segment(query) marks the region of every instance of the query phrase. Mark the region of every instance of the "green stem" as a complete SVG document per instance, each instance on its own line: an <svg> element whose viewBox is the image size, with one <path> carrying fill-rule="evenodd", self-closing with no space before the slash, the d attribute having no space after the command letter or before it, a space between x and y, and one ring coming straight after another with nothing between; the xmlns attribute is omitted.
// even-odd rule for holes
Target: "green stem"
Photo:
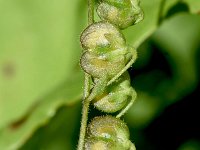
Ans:
<svg viewBox="0 0 200 150"><path fill-rule="evenodd" d="M88 23L89 25L93 23L94 23L94 0L88 0Z"/></svg>
<svg viewBox="0 0 200 150"><path fill-rule="evenodd" d="M76 150L83 150L84 146L85 138L87 123L88 118L88 114L89 106L90 102L89 101L85 101L83 102L82 115L81 126L80 130L80 134L79 138L78 149Z"/></svg>
<svg viewBox="0 0 200 150"><path fill-rule="evenodd" d="M84 100L89 96L90 92L90 75L86 73L84 73L85 77L84 84L84 94L83 98Z"/></svg>
<svg viewBox="0 0 200 150"><path fill-rule="evenodd" d="M126 71L127 71L127 70L135 61L137 57L137 54L135 53L132 58L121 71L110 80L107 84L108 87L110 85L115 81Z"/></svg>
<svg viewBox="0 0 200 150"><path fill-rule="evenodd" d="M88 114L89 109L90 101L87 100L88 95L89 97L90 91L90 80L91 76L89 74L85 73L85 77L84 90L84 96L82 112L81 124L80 133L79 137L78 148L77 150L83 150L84 148L85 137L86 131L87 126ZM88 0L88 23L89 25L93 23L94 21L94 0Z"/></svg>

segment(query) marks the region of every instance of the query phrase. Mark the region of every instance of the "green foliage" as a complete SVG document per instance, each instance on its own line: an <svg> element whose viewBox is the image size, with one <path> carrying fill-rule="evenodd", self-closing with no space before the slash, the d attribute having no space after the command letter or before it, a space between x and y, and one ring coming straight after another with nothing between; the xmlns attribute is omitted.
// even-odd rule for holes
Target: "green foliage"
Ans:
<svg viewBox="0 0 200 150"><path fill-rule="evenodd" d="M81 100L83 81L83 76L80 72L80 68L77 67L81 51L78 44L78 38L81 31L85 25L86 17L85 5L83 1L75 0L72 1L64 0L43 1L39 0L0 0L0 96L0 149L7 150L22 148L20 149L42 149L55 150L74 149L76 144L68 138L76 135L79 129L79 121L80 108L74 107ZM178 4L178 0L166 0L165 3L161 0L141 0L141 5L144 11L144 21L123 31L129 43L137 48L158 28L152 38L155 43L161 47L163 54L168 53L166 57L169 62L172 69L173 75L173 79L161 78L161 83L156 86L153 81L157 80L154 72L144 75L139 76L133 80L138 94L138 99L135 105L126 116L126 120L130 126L141 128L146 126L169 105L179 100L194 89L198 79L195 58L199 44L199 29L200 23L199 16L181 12L180 15L174 16L174 13L178 14L179 12L174 12L169 16L168 12ZM190 12L195 13L200 10L200 1L196 0L183 0ZM147 63L150 56L142 54L149 54L151 49L142 50L142 46L139 50L138 65ZM142 90L141 85L147 85L154 84L155 90ZM66 121L50 120L53 116L66 119ZM64 110L56 114L57 109L65 104ZM66 136L57 135L53 138L56 133L63 133L65 130ZM62 124L66 125L61 128L54 128ZM74 133L68 131L74 129ZM44 126L38 130L37 130L40 126ZM56 129L53 133L52 128ZM76 120L71 122L70 119ZM71 128L77 126L77 128Z"/></svg>
<svg viewBox="0 0 200 150"><path fill-rule="evenodd" d="M145 127L147 122L149 122L161 113L166 107L175 102L181 99L193 91L196 87L199 81L198 72L196 61L196 56L198 51L200 35L200 17L197 15L190 15L186 13L181 13L165 21L157 31L153 34L152 39L158 46L162 47L161 52L166 58L169 63L172 74L170 78L165 76L163 76L161 81L159 81L157 75L164 73L158 70L153 70L150 73L143 75L142 74L135 79L138 84L139 82L138 88L141 89L140 91L136 89L138 93L138 98L135 104L135 108L131 107L133 108L127 116L129 121L136 127L141 128ZM151 89L144 89L141 85L146 85L146 81L150 79L147 78L151 78L151 84L149 81L149 87L154 86L153 90ZM155 84L156 81L160 83ZM149 48L145 50L150 50Z"/></svg>
<svg viewBox="0 0 200 150"><path fill-rule="evenodd" d="M53 2L36 0L37 1L25 0L19 0L15 1L11 0L0 0L0 11L1 9L0 19L0 88L0 149L15 149L23 144L39 126L46 123L49 119L55 115L57 108L63 105L70 105L81 98L83 78L78 67L78 61L81 51L76 41L80 31L76 30L80 27L75 24L77 20L71 17L73 15L78 12L76 10L79 5L78 1L73 1L73 3L63 0ZM71 24L68 23L71 18ZM67 9L66 9L69 5L71 6ZM77 26L77 28L72 28Z"/></svg>

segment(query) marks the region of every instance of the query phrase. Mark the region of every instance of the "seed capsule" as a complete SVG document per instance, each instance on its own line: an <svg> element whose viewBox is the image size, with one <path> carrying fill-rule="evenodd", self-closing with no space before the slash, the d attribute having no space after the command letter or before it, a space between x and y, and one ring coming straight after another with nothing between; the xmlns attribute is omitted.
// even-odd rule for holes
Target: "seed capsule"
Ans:
<svg viewBox="0 0 200 150"><path fill-rule="evenodd" d="M116 29L116 26L111 24L107 22L102 21L93 24L87 27L83 32L80 38L80 39L83 49L90 51L97 52L95 53L101 54L105 52L115 50L117 49L125 46L125 39L123 35L117 27Z"/></svg>
<svg viewBox="0 0 200 150"><path fill-rule="evenodd" d="M133 50L127 46L123 34L113 25L107 22L98 22L91 25L85 30L84 31L81 36L81 42L82 46L85 51L82 55L81 58L80 62L82 69L93 77L96 78L100 78L103 76L107 76L108 79L112 78L115 75L121 71L129 60L132 54L131 50Z"/></svg>
<svg viewBox="0 0 200 150"><path fill-rule="evenodd" d="M105 116L103 117L95 117L89 125L88 128L88 137L86 140L85 146L85 150L129 150L132 144L129 139L129 131L127 125L121 120L111 116Z"/></svg>
<svg viewBox="0 0 200 150"><path fill-rule="evenodd" d="M119 28L124 29L132 25L136 24L142 20L143 20L143 12L140 7L139 4L139 0L101 0L101 1L97 8L97 12L100 18L118 26Z"/></svg>
<svg viewBox="0 0 200 150"><path fill-rule="evenodd" d="M118 111L122 109L127 105L128 105L128 102L130 102L133 100L135 100L136 94L136 93L130 84L130 79L128 73L126 72L117 80L112 84L107 87L106 88L103 94L100 95L96 97L93 101L94 106L99 110L100 110L107 113L113 113Z"/></svg>

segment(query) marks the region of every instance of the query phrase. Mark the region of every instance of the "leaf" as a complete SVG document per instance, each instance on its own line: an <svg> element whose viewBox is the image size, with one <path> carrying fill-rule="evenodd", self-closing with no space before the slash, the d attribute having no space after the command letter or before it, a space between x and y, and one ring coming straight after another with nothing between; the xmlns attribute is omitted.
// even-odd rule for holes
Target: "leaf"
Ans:
<svg viewBox="0 0 200 150"><path fill-rule="evenodd" d="M175 17L170 19L161 26L156 32L153 36L153 38L157 44L161 47L164 54L167 54L167 58L173 73L173 81L171 85L166 86L165 91L168 91L168 94L165 94L169 101L173 102L173 101L181 98L191 92L196 87L198 79L196 64L196 56L199 45L200 33L200 16L196 15L192 15L185 13L181 13Z"/></svg>
<svg viewBox="0 0 200 150"><path fill-rule="evenodd" d="M141 6L144 12L144 20L140 23L134 26L132 26L126 29L124 32L128 41L128 43L132 45L137 48L159 27L160 23L160 19L167 14L168 10L173 7L173 6L179 2L179 0L150 0L152 1L146 0L141 0ZM200 10L200 1L197 2L196 0L185 0L182 2L185 2L188 6L190 8L190 12L193 13L198 13ZM164 17L163 20L165 19Z"/></svg>
<svg viewBox="0 0 200 150"><path fill-rule="evenodd" d="M71 105L76 101L80 101L81 95L82 95L83 77L78 66L81 50L78 41L78 36L83 28L84 22L79 19L85 15L83 14L79 14L78 10L82 4L77 0L72 2L64 0L49 1L47 0L43 1L37 0L33 1L29 0L18 0L14 1L10 0L1 0L0 3L0 34L0 118L0 149L8 150L11 149L16 149L22 145L32 134L37 128L43 124L47 123L50 118L53 117L57 109L63 105Z"/></svg>
<svg viewBox="0 0 200 150"><path fill-rule="evenodd" d="M36 129L42 125L45 125L49 120L51 118L55 115L57 109L62 106L65 105L69 107L73 105L76 101L80 99L81 95L80 96L80 91L82 91L82 87L81 84L83 75L79 73L79 74L75 75L71 78L64 82L62 86L60 87L55 91L54 91L44 99L38 103L35 107L33 107L31 112L21 120L17 122L11 126L4 128L3 127L0 131L0 149L6 150L10 150L17 149L22 145L23 145L26 140L31 137L31 136Z"/></svg>
<svg viewBox="0 0 200 150"><path fill-rule="evenodd" d="M0 9L1 10L0 17L0 64L0 122L0 129L18 119L24 115L34 103L36 103L45 97L49 92L53 90L74 74L74 68L78 65L80 53L81 51L79 47L78 38L80 31L79 23L78 25L78 29L75 28L77 25L76 19L74 19L74 14L76 14L79 0L76 0L72 2L64 0L51 1L45 0L44 1L38 0L1 0ZM80 90L78 94L79 96L81 91ZM74 46L75 43L78 46Z"/></svg>
<svg viewBox="0 0 200 150"><path fill-rule="evenodd" d="M47 125L43 126L38 129L27 143L21 147L20 146L20 150L36 150L40 149L49 150L72 150L76 149L77 141L78 143L79 126L81 113L80 112L80 105L70 105L72 106L61 107L57 112L55 116L51 119Z"/></svg>

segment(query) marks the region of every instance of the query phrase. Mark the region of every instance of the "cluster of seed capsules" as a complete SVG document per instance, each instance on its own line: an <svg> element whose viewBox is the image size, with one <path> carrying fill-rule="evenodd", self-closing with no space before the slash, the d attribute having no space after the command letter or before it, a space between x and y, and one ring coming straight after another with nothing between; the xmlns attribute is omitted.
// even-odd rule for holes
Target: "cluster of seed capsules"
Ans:
<svg viewBox="0 0 200 150"><path fill-rule="evenodd" d="M119 119L131 106L136 98L136 91L131 87L129 74L127 73L127 69L134 63L137 57L136 51L133 46L128 45L120 29L124 29L139 22L143 19L143 12L139 5L139 0L101 0L97 6L97 13L102 21L91 24L84 30L81 36L81 43L84 50L80 62L82 69L92 77L93 85L89 95L86 99L92 103L99 110L106 113L117 113L117 116L115 117L109 115L107 116L95 117L88 126L87 132L88 130L85 146L85 150L134 150L135 148L134 144L129 139L129 133L128 128L124 122Z"/></svg>

